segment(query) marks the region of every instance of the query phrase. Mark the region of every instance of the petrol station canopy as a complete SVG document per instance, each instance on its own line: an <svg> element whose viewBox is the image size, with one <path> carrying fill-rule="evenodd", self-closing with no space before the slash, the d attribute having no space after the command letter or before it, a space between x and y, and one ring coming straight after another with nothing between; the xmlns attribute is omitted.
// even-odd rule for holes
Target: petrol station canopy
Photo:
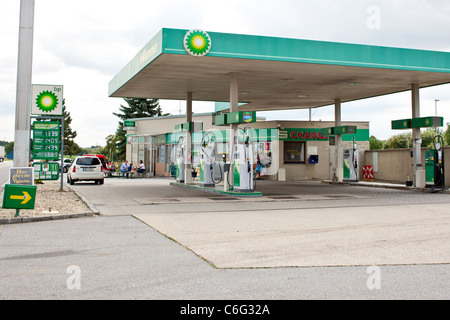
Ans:
<svg viewBox="0 0 450 320"><path fill-rule="evenodd" d="M335 104L336 99L345 102L411 90L411 84L418 84L420 88L450 83L450 53L433 51L307 40L210 32L200 31L208 36L209 53L201 56L194 56L185 49L184 39L189 30L163 29L109 82L109 97L132 97L182 100L186 99L186 93L192 93L193 100L201 101L224 102L230 101L230 74L238 74L239 82L239 103L246 103L238 108L245 111L312 108Z"/></svg>

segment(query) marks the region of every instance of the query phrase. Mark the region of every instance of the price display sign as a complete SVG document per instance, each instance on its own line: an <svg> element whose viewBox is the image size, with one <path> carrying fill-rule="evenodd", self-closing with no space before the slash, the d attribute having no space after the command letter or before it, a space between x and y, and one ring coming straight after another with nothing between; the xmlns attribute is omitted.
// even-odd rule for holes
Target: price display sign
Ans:
<svg viewBox="0 0 450 320"><path fill-rule="evenodd" d="M38 162L33 164L34 170L34 179L37 180L58 180L59 178L59 172L60 172L58 163L46 163Z"/></svg>
<svg viewBox="0 0 450 320"><path fill-rule="evenodd" d="M32 155L33 159L42 159L53 160L59 158L60 148L60 123L53 121L37 121L33 123L33 150Z"/></svg>

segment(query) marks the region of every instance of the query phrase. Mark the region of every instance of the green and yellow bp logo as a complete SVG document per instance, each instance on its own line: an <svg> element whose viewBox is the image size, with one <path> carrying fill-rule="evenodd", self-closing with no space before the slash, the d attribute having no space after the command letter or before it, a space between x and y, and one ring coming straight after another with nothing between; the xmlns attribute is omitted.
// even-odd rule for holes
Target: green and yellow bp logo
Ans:
<svg viewBox="0 0 450 320"><path fill-rule="evenodd" d="M63 93L63 86L59 85L34 85L33 83L32 88L31 115L62 115Z"/></svg>
<svg viewBox="0 0 450 320"><path fill-rule="evenodd" d="M210 51L211 47L211 39L207 32L200 30L191 30L186 33L185 37L183 42L185 50L191 55L196 56L204 56Z"/></svg>
<svg viewBox="0 0 450 320"><path fill-rule="evenodd" d="M46 112L50 112L56 109L56 108L58 104L58 99L56 95L51 91L43 91L38 94L38 95L36 99L36 105L41 111Z"/></svg>

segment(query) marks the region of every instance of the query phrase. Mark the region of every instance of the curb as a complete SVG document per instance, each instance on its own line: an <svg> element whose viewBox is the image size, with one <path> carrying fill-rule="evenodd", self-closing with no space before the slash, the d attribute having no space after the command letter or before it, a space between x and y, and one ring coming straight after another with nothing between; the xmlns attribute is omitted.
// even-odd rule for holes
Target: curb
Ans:
<svg viewBox="0 0 450 320"><path fill-rule="evenodd" d="M91 217L95 215L100 215L100 213L95 207L90 204L86 198L79 194L73 189L68 185L64 183L65 186L69 189L82 201L88 206L91 212L78 213L72 214L66 214L50 216L28 217L0 218L0 225L5 225L21 223L40 222L45 221L60 220L76 218L85 217Z"/></svg>
<svg viewBox="0 0 450 320"><path fill-rule="evenodd" d="M381 183L377 184L373 184L369 182L359 181L361 182L353 182L347 181L341 182L337 182L329 180L321 180L322 183L339 185L340 184L352 186L370 187L377 188L394 189L398 190L421 191L427 192L429 193L434 191L435 192L450 193L450 189L447 188L438 190L430 188L421 188L399 185L401 184L391 184L387 183L385 184Z"/></svg>
<svg viewBox="0 0 450 320"><path fill-rule="evenodd" d="M91 212L87 212L85 213L70 214L60 215L50 216L32 217L28 217L6 218L0 218L0 225L4 225L22 223L38 222L56 220L61 220L74 218L87 217L95 215Z"/></svg>
<svg viewBox="0 0 450 320"><path fill-rule="evenodd" d="M64 187L65 186L69 189L82 201L86 204L94 215L100 215L100 214L99 210L94 207L85 197L78 193L72 188L68 184L64 183Z"/></svg>

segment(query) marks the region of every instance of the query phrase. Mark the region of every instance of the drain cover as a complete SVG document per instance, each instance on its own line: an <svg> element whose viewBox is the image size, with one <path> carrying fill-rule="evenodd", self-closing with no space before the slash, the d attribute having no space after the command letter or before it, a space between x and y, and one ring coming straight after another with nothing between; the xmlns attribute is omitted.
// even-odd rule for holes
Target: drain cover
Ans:
<svg viewBox="0 0 450 320"><path fill-rule="evenodd" d="M268 198L277 199L298 199L297 197L293 196L271 196Z"/></svg>
<svg viewBox="0 0 450 320"><path fill-rule="evenodd" d="M335 198L350 198L353 196L347 195L343 195L336 194L332 195L325 195L326 197Z"/></svg>

